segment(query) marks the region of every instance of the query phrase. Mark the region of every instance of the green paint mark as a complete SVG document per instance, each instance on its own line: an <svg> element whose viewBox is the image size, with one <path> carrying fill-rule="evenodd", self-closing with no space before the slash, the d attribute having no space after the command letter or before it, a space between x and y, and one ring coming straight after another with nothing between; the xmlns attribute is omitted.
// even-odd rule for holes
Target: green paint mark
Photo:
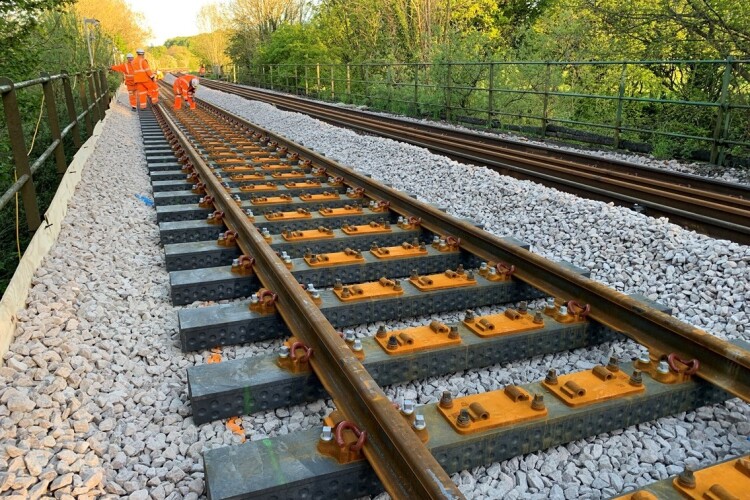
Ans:
<svg viewBox="0 0 750 500"><path fill-rule="evenodd" d="M244 390L243 398L244 402L244 414L251 414L254 412L255 402L252 396L251 388L247 387Z"/></svg>
<svg viewBox="0 0 750 500"><path fill-rule="evenodd" d="M290 482L286 477L281 467L279 462L279 458L276 453L274 447L273 441L269 438L265 438L261 440L263 445L266 449L271 463L271 468L274 474L274 478L277 484L286 484Z"/></svg>

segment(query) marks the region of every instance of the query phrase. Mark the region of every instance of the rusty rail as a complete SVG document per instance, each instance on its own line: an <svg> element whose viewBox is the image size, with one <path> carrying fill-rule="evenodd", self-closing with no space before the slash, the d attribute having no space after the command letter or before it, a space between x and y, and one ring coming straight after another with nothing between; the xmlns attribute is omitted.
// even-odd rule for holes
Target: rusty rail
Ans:
<svg viewBox="0 0 750 500"><path fill-rule="evenodd" d="M41 218L34 181L34 175L49 158L54 155L57 171L61 175L66 172L68 165L65 153L64 138L71 136L75 149L80 148L83 142L81 136L88 137L93 133L93 125L102 119L108 106L109 96L106 77L106 70L100 69L70 75L64 71L53 76L43 72L39 78L17 83L0 76L0 93L2 97L5 118L17 179L0 197L0 209L4 208L16 194L20 193L29 231L34 232L41 224ZM30 163L16 91L41 85L44 98L48 126L53 140L40 156ZM52 86L54 81L60 81L63 87L64 104L69 121L61 130L60 126L54 90ZM79 78L79 99L83 109L81 113L77 113L71 82L72 77ZM86 84L89 88L90 105L86 95ZM85 135L81 129L81 123L85 124Z"/></svg>
<svg viewBox="0 0 750 500"><path fill-rule="evenodd" d="M215 207L223 212L227 225L238 232L238 243L243 252L255 259L254 271L264 286L279 295L277 309L292 333L314 350L309 362L325 388L348 419L367 431L367 439L363 452L389 493L396 498L462 498L461 494L450 478L423 444L335 330L313 302L235 202L227 193L197 152L161 105L156 105L155 112L163 117L205 183L207 191L213 195Z"/></svg>
<svg viewBox="0 0 750 500"><path fill-rule="evenodd" d="M346 168L312 150L291 142L287 139L216 106L201 101L202 106L234 122L261 132L295 150L318 165L327 168L331 176L342 176L350 185L363 187L369 195L390 202L390 208L403 215L421 217L423 226L428 230L460 238L462 247L485 260L503 261L516 266L515 276L550 295L590 304L592 318L646 346L654 353L662 354L677 353L680 357L699 360L701 365L698 376L746 401L750 401L750 352L663 313L610 288L578 274L527 250L512 245L493 235L368 177Z"/></svg>

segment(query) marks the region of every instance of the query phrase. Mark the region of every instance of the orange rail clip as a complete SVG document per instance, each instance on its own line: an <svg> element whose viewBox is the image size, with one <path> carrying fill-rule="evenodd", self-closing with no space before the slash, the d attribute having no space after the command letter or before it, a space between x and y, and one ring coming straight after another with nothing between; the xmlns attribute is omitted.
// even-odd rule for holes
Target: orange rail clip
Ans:
<svg viewBox="0 0 750 500"><path fill-rule="evenodd" d="M458 434L468 434L480 432L499 427L545 417L548 412L541 399L534 402L526 390L516 386L508 386L503 389L455 399L445 404L442 400L437 409Z"/></svg>

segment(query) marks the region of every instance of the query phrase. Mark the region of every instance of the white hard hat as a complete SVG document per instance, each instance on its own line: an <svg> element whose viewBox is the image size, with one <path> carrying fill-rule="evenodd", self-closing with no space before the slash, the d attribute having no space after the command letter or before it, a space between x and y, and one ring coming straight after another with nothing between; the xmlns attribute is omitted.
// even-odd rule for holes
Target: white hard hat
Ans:
<svg viewBox="0 0 750 500"><path fill-rule="evenodd" d="M139 47L136 51L137 54L141 55L145 54L145 53L144 49L140 48Z"/></svg>
<svg viewBox="0 0 750 500"><path fill-rule="evenodd" d="M130 59L134 58L133 54L131 53L127 53L126 58Z"/></svg>
<svg viewBox="0 0 750 500"><path fill-rule="evenodd" d="M197 88L198 87L200 82L199 82L198 78L193 78L191 81L191 85L193 88Z"/></svg>

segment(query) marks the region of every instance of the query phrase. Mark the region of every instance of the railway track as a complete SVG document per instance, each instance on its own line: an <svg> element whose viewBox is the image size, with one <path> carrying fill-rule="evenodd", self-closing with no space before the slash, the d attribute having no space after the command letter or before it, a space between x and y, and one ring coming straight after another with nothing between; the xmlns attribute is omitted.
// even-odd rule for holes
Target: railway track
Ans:
<svg viewBox="0 0 750 500"><path fill-rule="evenodd" d="M338 409L319 428L206 452L203 457L209 498L352 498L385 490L397 498L457 498L462 496L447 474L724 400L734 395L750 399L750 352L670 317L643 299L625 296L586 278L583 271L543 259L512 238L499 238L213 106L200 102L198 110L175 112L160 105L141 120L174 304L235 299L228 303L179 310L180 342L185 352L278 338L289 338L279 353L197 366L188 370L189 394L196 424L302 403L330 395ZM437 394L440 403L416 407L408 400L395 408L380 386L597 344L624 335L649 348L636 361L612 359L590 371L566 374L549 373L544 381L461 398L448 393ZM356 324L464 310L457 324L428 321L416 328L380 332L373 338L357 338L345 329Z"/></svg>
<svg viewBox="0 0 750 500"><path fill-rule="evenodd" d="M434 125L415 122L317 102L295 96L211 80L203 80L206 87L272 104L278 108L307 114L333 124L419 146L463 162L490 167L503 174L536 182L581 196L635 208L655 217L668 217L672 222L709 235L746 244L750 244L750 187L689 174L675 172L574 152Z"/></svg>

